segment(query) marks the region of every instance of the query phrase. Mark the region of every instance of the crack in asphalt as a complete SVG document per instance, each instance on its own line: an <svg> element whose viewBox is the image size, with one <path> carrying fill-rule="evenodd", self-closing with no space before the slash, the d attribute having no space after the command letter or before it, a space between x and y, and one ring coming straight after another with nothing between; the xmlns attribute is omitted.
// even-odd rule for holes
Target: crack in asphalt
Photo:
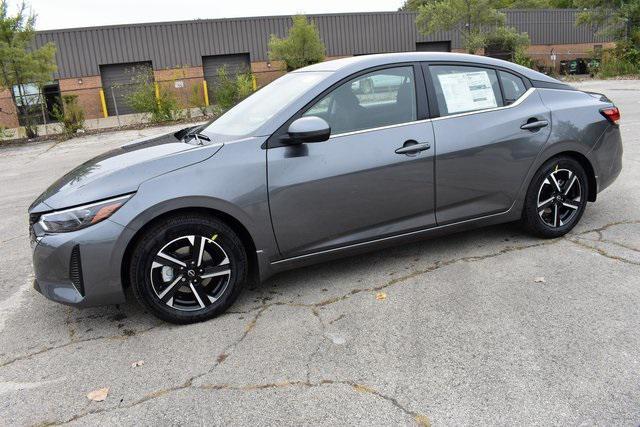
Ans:
<svg viewBox="0 0 640 427"><path fill-rule="evenodd" d="M586 249L592 252L607 258L625 263L631 265L640 266L640 262L632 261L620 256L611 254L605 250L601 248L595 247L587 244L583 242L584 239L567 239L567 241ZM603 240L598 242L604 242Z"/></svg>
<svg viewBox="0 0 640 427"><path fill-rule="evenodd" d="M23 237L25 236L21 234L19 235L18 235L4 239L5 240L0 241L0 245L2 245L4 244Z"/></svg>
<svg viewBox="0 0 640 427"><path fill-rule="evenodd" d="M10 359L0 364L0 368L3 368L7 366L20 361L27 360L33 357L47 352L64 348L77 344L101 340L125 340L129 339L133 336L138 336L146 333L160 327L165 324L159 324L135 332L132 336L121 334L123 335L104 335L80 339L73 339L65 343L53 346L46 346L37 351Z"/></svg>
<svg viewBox="0 0 640 427"><path fill-rule="evenodd" d="M410 409L400 403L398 399L392 396L387 395L368 385L349 380L336 380L324 379L316 382L312 382L307 379L306 381L288 381L276 383L250 384L252 385L235 386L226 384L200 385L194 388L209 390L249 391L257 391L267 389L295 387L304 387L308 388L319 387L329 385L346 385L350 387L355 391L359 393L372 395L382 399L390 403L406 415L412 418L419 426L424 427L430 426L430 422L428 417Z"/></svg>
<svg viewBox="0 0 640 427"><path fill-rule="evenodd" d="M640 265L640 262L627 259L621 256L612 254L602 248L585 243L587 242L608 244L620 247L627 250L640 253L640 250L631 246L618 242L610 240L605 238L604 232L610 228L615 226L624 225L640 224L640 221L632 220L634 221L627 221L611 223L597 229L587 231L580 233L575 236L569 236L566 240L572 243L604 257L632 265ZM581 236L592 233L597 233L597 240L589 239Z"/></svg>
<svg viewBox="0 0 640 427"><path fill-rule="evenodd" d="M328 299L312 304L288 302L268 302L270 298L261 298L262 305L243 312L235 312L235 314L247 314L258 311L246 325L240 337L223 349L212 366L206 371L191 377L182 384L154 391L127 405L93 409L73 416L63 421L47 422L43 425L60 425L69 423L90 415L131 408L170 393L189 388L224 390L259 390L280 387L298 386L313 387L329 384L345 384L362 393L368 393L388 401L407 415L412 417L416 423L422 426L430 426L429 418L403 406L395 397L386 395L369 386L346 380L322 380L318 382L310 382L311 366L314 357L321 351L322 340L308 358L306 380L275 383L258 384L238 387L224 384L204 385L193 385L194 381L207 375L223 364L230 354L255 328L260 318L267 309L277 306L304 307L309 309L318 320L323 337L326 326L318 309L350 298L364 292L377 292L412 278L420 276L450 265L462 262L475 262L493 258L512 252L556 244L566 241L582 246L606 257L636 265L640 264L607 253L578 241L581 236L594 232L601 236L603 231L616 225L639 224L639 220L611 223L599 228L585 231L572 236L521 246L507 246L494 253L456 258L444 261L436 261L430 266L393 279L377 286L354 289L344 295ZM125 335L96 337L80 340L71 341L62 345L46 348L37 352L16 358L2 364L0 368L21 360L25 360L43 353L75 344L105 339L127 339ZM137 335L147 332L161 325L157 325L137 333Z"/></svg>
<svg viewBox="0 0 640 427"><path fill-rule="evenodd" d="M371 386L348 380L337 380L325 379L314 382L308 380L302 381L287 381L275 383L267 383L243 385L213 384L193 385L193 381L207 373L190 378L181 385L166 388L150 393L128 405L97 409L78 414L62 422L46 422L40 425L47 426L64 425L81 419L91 415L102 414L135 407L173 392L189 389L200 390L229 391L240 391L247 392L295 387L310 388L337 385L345 385L351 387L355 392L372 395L391 404L408 417L412 418L419 427L430 427L431 423L428 417L401 404L397 398L383 393ZM241 338L235 345L239 344L242 340Z"/></svg>
<svg viewBox="0 0 640 427"><path fill-rule="evenodd" d="M322 347L325 338L326 328L326 324L322 318L320 313L316 307L310 307L311 311L318 321L320 326L321 334L322 339L320 339L314 351L310 353L307 359L306 368L307 369L306 376L306 382L310 383L312 364L313 360L320 351Z"/></svg>
<svg viewBox="0 0 640 427"><path fill-rule="evenodd" d="M213 372L219 366L224 362L232 350L244 340L255 327L259 319L269 306L265 305L249 322L245 327L243 332L239 338L224 348L222 352L219 354L211 368L199 374L190 377L182 384L167 388L163 388L150 393L135 401L128 405L105 408L98 408L77 414L66 420L62 421L48 421L42 424L47 426L58 425L63 425L80 419L93 414L98 414L112 411L120 409L128 409L173 392L192 387L194 381Z"/></svg>

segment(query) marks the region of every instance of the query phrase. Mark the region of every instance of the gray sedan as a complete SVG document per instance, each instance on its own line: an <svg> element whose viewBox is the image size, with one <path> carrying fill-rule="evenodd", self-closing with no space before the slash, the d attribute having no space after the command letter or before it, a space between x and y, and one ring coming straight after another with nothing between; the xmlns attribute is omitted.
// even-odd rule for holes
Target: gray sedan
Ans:
<svg viewBox="0 0 640 427"><path fill-rule="evenodd" d="M615 180L621 170L622 149L618 109L603 95L579 91L550 77L511 63L478 56L438 53L401 53L348 58L316 64L287 74L254 94L209 124L149 139L135 141L84 163L57 181L29 207L35 274L34 287L46 297L62 303L82 307L124 302L126 287L131 287L138 301L158 317L177 324L202 321L226 311L248 281L261 281L280 271L414 240L497 223L521 221L527 231L543 238L559 237L570 231L582 217L587 204Z"/></svg>

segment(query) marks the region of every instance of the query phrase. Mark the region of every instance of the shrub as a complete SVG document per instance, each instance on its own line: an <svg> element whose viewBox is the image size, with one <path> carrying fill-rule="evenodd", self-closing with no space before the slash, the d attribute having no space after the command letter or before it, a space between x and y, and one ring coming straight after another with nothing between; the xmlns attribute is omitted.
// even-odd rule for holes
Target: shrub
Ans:
<svg viewBox="0 0 640 427"><path fill-rule="evenodd" d="M236 104L236 87L234 79L230 77L226 66L223 66L218 68L216 73L217 77L214 94L215 96L215 103L224 110L227 110Z"/></svg>
<svg viewBox="0 0 640 427"><path fill-rule="evenodd" d="M3 140L11 137L14 134L5 127L0 125L0 140Z"/></svg>
<svg viewBox="0 0 640 427"><path fill-rule="evenodd" d="M53 106L53 116L55 120L62 124L63 128L63 132L65 135L70 137L77 133L78 130L84 129L84 112L78 103L78 95L62 95L62 108L58 105Z"/></svg>
<svg viewBox="0 0 640 427"><path fill-rule="evenodd" d="M241 101L253 93L254 89L253 88L253 83L254 77L251 73L247 72L245 73L241 73L236 76L237 98L237 102Z"/></svg>
<svg viewBox="0 0 640 427"><path fill-rule="evenodd" d="M487 49L501 52L509 56L511 61L520 63L516 61L516 57L521 61L527 63L527 58L525 54L526 49L530 44L530 40L527 33L519 33L516 29L509 27L500 27L486 37L486 43ZM521 64L529 67L530 65Z"/></svg>
<svg viewBox="0 0 640 427"><path fill-rule="evenodd" d="M250 72L240 73L235 76L230 76L225 65L217 69L217 81L215 87L215 103L224 111L228 110L243 99L250 95L253 91L253 76Z"/></svg>
<svg viewBox="0 0 640 427"><path fill-rule="evenodd" d="M603 78L611 78L609 77L640 75L640 49L630 42L621 41L617 43L616 48L603 52L597 68L597 76Z"/></svg>
<svg viewBox="0 0 640 427"><path fill-rule="evenodd" d="M515 52L513 58L513 62L520 65L533 69L537 68L534 60L526 54L525 50L521 48L517 48Z"/></svg>
<svg viewBox="0 0 640 427"><path fill-rule="evenodd" d="M160 122L174 120L178 118L179 104L174 94L159 84L156 94L156 85L150 76L153 75L147 70L141 70L132 78L133 84L131 91L125 95L125 100L132 109L138 113L142 113L149 114L151 122Z"/></svg>
<svg viewBox="0 0 640 427"><path fill-rule="evenodd" d="M325 53L325 46L320 38L319 33L314 23L308 22L306 17L302 15L293 16L293 23L286 38L280 38L272 34L268 44L269 48L269 56L270 60L280 60L284 62L288 71L292 70L323 61Z"/></svg>
<svg viewBox="0 0 640 427"><path fill-rule="evenodd" d="M191 87L191 91L189 95L188 104L189 108L197 108L201 113L201 114L206 116L208 113L208 108L205 102L204 95L204 89L201 85L193 84Z"/></svg>

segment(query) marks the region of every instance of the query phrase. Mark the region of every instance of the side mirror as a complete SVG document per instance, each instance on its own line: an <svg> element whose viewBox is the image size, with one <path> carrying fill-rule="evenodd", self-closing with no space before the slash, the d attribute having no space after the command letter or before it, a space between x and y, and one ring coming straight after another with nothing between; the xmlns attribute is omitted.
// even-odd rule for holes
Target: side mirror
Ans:
<svg viewBox="0 0 640 427"><path fill-rule="evenodd" d="M329 139L331 132L330 125L322 118L316 116L300 117L290 124L288 131L289 137L293 143L309 143L325 141Z"/></svg>

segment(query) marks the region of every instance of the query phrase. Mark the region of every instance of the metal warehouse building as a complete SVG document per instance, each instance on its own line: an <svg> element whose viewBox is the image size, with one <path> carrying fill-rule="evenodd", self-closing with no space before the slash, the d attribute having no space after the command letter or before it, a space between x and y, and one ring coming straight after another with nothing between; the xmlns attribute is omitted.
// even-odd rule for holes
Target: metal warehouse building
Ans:
<svg viewBox="0 0 640 427"><path fill-rule="evenodd" d="M194 87L212 89L216 76L216 69L225 64L230 72L243 69L254 73L258 85L264 85L284 73L282 64L268 62L267 46L270 35L285 36L291 24L291 16L276 16L124 25L45 31L36 33L36 45L52 42L57 46L56 60L58 67L53 84L44 87L43 116L59 94L76 94L88 120L133 112L122 100L121 88L130 82L131 70L144 65L153 70L152 80L179 92L185 100ZM388 52L432 50L461 51L461 41L458 32L442 32L426 37L418 33L415 23L416 14L408 12L381 12L372 13L309 15L317 26L327 51L327 59L346 56ZM608 44L611 40L598 36L589 26L575 26L577 10L506 10L507 24L529 34L532 44L528 52L539 62L555 67L561 59L581 57ZM0 126L18 127L18 119L7 90L0 97Z"/></svg>

